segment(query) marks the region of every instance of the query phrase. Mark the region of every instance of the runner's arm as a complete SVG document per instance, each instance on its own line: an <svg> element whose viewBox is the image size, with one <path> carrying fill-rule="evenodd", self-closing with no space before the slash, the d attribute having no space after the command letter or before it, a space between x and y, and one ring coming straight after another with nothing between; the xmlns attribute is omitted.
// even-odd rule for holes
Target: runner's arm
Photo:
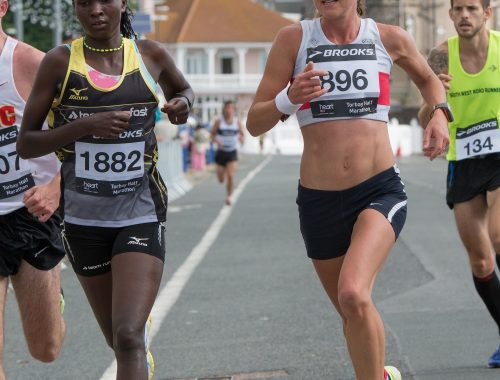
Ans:
<svg viewBox="0 0 500 380"><path fill-rule="evenodd" d="M42 156L55 151L73 142L79 138L88 135L93 135L105 138L115 138L128 127L128 121L131 113L127 111L113 111L96 113L90 116L75 120L60 127L42 131L43 124L48 114L53 101L61 87L67 70L69 59L69 52L67 48L61 46L53 49L46 54L42 61L24 111L23 120L17 142L16 149L20 157L26 159Z"/></svg>
<svg viewBox="0 0 500 380"><path fill-rule="evenodd" d="M275 99L279 92L286 88L293 75L295 64L295 59L297 55L302 37L302 31L301 26L297 24L282 28L278 33L273 44L268 57L265 70L254 99L249 111L247 120L246 127L252 136L257 136L268 131L272 128L279 122L283 115L277 108L275 103ZM289 92L289 98L294 104L299 104L300 98L290 98L292 92Z"/></svg>
<svg viewBox="0 0 500 380"><path fill-rule="evenodd" d="M425 59L418 51L410 35L402 28L390 25L384 25L380 24L380 29L382 41L395 63L399 65L409 76L419 90L425 102L432 105L445 102L446 98L445 90L441 82L428 64ZM435 112L424 133L423 148L424 154L432 160L441 154L446 150L449 143L449 135L447 125L447 118L443 112Z"/></svg>
<svg viewBox="0 0 500 380"><path fill-rule="evenodd" d="M160 86L167 101L167 103L161 107L162 112L166 113L172 123L178 124L182 124L186 123L191 109L194 103L195 96L192 88L174 62L167 50L156 41L147 40L143 40L138 42L139 47L147 68Z"/></svg>
<svg viewBox="0 0 500 380"><path fill-rule="evenodd" d="M430 53L427 61L429 65L441 81L446 90L450 89L449 88L449 82L451 78L448 73L448 55L447 44L441 44L441 45L432 50ZM432 105L431 105L424 101L418 113L418 119L421 125L424 129L430 121L429 117L432 110Z"/></svg>

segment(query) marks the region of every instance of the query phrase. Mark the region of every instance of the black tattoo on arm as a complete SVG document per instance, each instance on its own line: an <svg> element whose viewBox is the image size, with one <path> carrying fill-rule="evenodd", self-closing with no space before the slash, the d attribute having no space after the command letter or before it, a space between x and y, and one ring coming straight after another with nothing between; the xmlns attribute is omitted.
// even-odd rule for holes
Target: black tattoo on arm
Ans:
<svg viewBox="0 0 500 380"><path fill-rule="evenodd" d="M448 52L443 50L433 49L430 53L428 59L428 63L431 68L434 72L437 75L441 73L448 73Z"/></svg>

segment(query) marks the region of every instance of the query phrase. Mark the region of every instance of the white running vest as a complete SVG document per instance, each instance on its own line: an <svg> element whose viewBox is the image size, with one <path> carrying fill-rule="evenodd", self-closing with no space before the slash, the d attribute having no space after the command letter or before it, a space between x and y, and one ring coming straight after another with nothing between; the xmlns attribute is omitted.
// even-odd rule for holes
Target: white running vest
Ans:
<svg viewBox="0 0 500 380"><path fill-rule="evenodd" d="M227 152L233 151L237 149L237 145L240 132L239 125L235 116L230 124L226 123L224 117L221 117L219 127L217 131L217 139L222 142L222 146L219 150Z"/></svg>
<svg viewBox="0 0 500 380"><path fill-rule="evenodd" d="M0 56L0 176L0 215L5 215L25 206L22 201L24 192L35 185L48 183L58 173L58 163L54 154L47 155L39 158L26 160L20 158L16 152L16 141L21 123L26 102L20 95L14 83L13 70L13 54L18 41L8 37ZM48 125L44 125L45 130Z"/></svg>
<svg viewBox="0 0 500 380"><path fill-rule="evenodd" d="M307 63L312 60L315 70L326 70L330 74L320 78L323 87L329 91L320 97L302 105L296 114L300 127L330 120L350 119L361 118L388 122L388 114L390 107L390 90L389 85L392 60L382 43L376 23L371 19L361 19L360 29L357 37L352 43L344 45L338 45L331 42L325 35L321 27L320 18L310 20L302 20L301 24L303 33L293 75L294 78L303 71Z"/></svg>

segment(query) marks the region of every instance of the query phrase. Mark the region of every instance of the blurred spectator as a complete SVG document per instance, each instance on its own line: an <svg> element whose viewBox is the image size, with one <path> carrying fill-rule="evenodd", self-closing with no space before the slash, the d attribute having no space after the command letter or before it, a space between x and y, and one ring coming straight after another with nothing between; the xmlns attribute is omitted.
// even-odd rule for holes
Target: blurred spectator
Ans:
<svg viewBox="0 0 500 380"><path fill-rule="evenodd" d="M199 123L196 126L191 139L191 168L195 171L201 171L205 170L206 166L206 156L207 150L209 146L210 140L210 134L203 124Z"/></svg>
<svg viewBox="0 0 500 380"><path fill-rule="evenodd" d="M183 125L179 125L179 127L178 136L181 142L182 148L182 152L183 170L185 173L188 169L189 165L189 159L190 139L190 135L189 128L188 124L181 124Z"/></svg>

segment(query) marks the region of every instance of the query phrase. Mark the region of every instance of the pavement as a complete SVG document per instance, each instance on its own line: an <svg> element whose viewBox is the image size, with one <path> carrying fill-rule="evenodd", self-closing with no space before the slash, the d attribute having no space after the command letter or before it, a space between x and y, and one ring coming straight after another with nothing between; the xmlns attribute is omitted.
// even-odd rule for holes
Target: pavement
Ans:
<svg viewBox="0 0 500 380"><path fill-rule="evenodd" d="M154 308L151 350L155 358L155 380L231 379L352 380L354 376L342 333L341 323L324 293L305 252L299 229L295 202L300 156L243 155L237 175L238 191L234 206L224 206L224 187L217 182L213 170L197 176L191 191L170 204L167 225L167 255L161 290ZM465 252L458 238L452 214L444 203L446 163L442 158L431 162L419 155L397 159L409 197L407 223L376 283L374 298L385 323L387 346L387 363L399 367L404 379L431 380L500 380L500 370L486 368L487 359L499 342L497 329L474 290ZM10 293L5 311L6 327L5 367L10 379L22 380L113 379L113 353L106 345L72 269L65 269L62 276L66 299L65 317L68 325L68 333L60 358L49 364L36 363L26 350L14 297Z"/></svg>

